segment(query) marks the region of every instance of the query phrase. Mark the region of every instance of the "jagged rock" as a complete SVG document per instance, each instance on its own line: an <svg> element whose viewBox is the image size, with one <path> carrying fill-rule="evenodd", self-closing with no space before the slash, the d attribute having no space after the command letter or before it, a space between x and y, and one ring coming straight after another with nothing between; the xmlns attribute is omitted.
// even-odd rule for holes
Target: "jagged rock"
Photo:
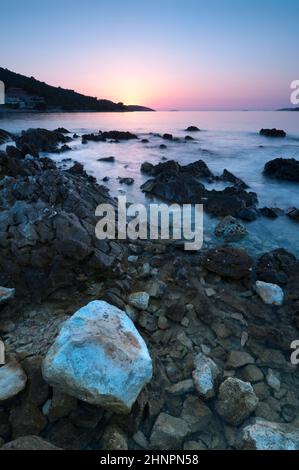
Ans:
<svg viewBox="0 0 299 470"><path fill-rule="evenodd" d="M146 310L148 306L150 297L148 293L146 292L135 292L131 294L130 294L128 298L129 304L136 308L140 310Z"/></svg>
<svg viewBox="0 0 299 470"><path fill-rule="evenodd" d="M26 375L24 371L20 365L14 359L10 359L8 363L1 367L0 368L0 402L7 400L15 396L21 392L25 388L27 379Z"/></svg>
<svg viewBox="0 0 299 470"><path fill-rule="evenodd" d="M13 299L15 295L15 289L13 288L8 288L0 286L0 304L1 304L8 301Z"/></svg>
<svg viewBox="0 0 299 470"><path fill-rule="evenodd" d="M129 412L142 388L151 380L152 372L152 363L146 345L131 321L124 312L104 301L94 301L79 310L65 322L57 338L47 354L43 364L43 373L45 380L58 389L67 394L71 395L89 403L105 407L117 412Z"/></svg>
<svg viewBox="0 0 299 470"><path fill-rule="evenodd" d="M277 179L291 181L295 182L299 182L299 161L294 159L290 159L276 158L266 163L263 171L265 175L273 177Z"/></svg>
<svg viewBox="0 0 299 470"><path fill-rule="evenodd" d="M228 368L237 368L242 367L248 364L253 364L255 361L253 357L248 353L244 351L240 351L234 350L230 352L228 357L227 364L226 364Z"/></svg>
<svg viewBox="0 0 299 470"><path fill-rule="evenodd" d="M271 388L277 392L279 392L281 385L280 375L279 372L275 371L270 368L269 367L266 377L266 381Z"/></svg>
<svg viewBox="0 0 299 470"><path fill-rule="evenodd" d="M59 143L63 143L64 144L72 140L70 137L66 136L62 133L57 131L51 131L44 129L36 128L38 129L31 129L22 132L20 136L16 137L15 141L17 146L21 151L23 155L29 154L37 158L40 152L57 152Z"/></svg>
<svg viewBox="0 0 299 470"><path fill-rule="evenodd" d="M257 293L263 301L265 304L272 305L281 305L283 304L284 296L283 290L278 285L270 283L267 283L263 281L256 281L256 285L255 288Z"/></svg>
<svg viewBox="0 0 299 470"><path fill-rule="evenodd" d="M258 403L258 399L250 383L242 381L233 377L229 377L220 385L219 392L215 406L217 413L228 423L236 426L240 425L243 421L251 415L255 409Z"/></svg>
<svg viewBox="0 0 299 470"><path fill-rule="evenodd" d="M162 137L163 139L168 140L173 140L173 135L168 133L164 133Z"/></svg>
<svg viewBox="0 0 299 470"><path fill-rule="evenodd" d="M150 440L151 448L154 449L168 450L171 449L181 449L183 441L189 432L189 428L187 424L184 420L180 418L174 417L166 413L161 413L154 424Z"/></svg>
<svg viewBox="0 0 299 470"><path fill-rule="evenodd" d="M264 128L260 130L260 135L262 135L268 137L284 137L286 136L286 132L283 130L279 130L275 128L269 129L264 129Z"/></svg>
<svg viewBox="0 0 299 470"><path fill-rule="evenodd" d="M240 446L240 448L248 450L299 450L299 430L291 425L266 421L262 419L256 419L254 423L244 427L242 431Z"/></svg>
<svg viewBox="0 0 299 470"><path fill-rule="evenodd" d="M214 248L209 250L204 254L203 259L203 266L209 270L218 274L223 277L227 277L233 279L240 279L247 276L252 265L253 261L244 249L238 249L233 247L227 246L222 246L224 247Z"/></svg>
<svg viewBox="0 0 299 470"><path fill-rule="evenodd" d="M219 178L223 181L227 181L232 183L238 187L245 189L249 187L248 186L244 181L237 177L232 173L226 169L224 169L222 174Z"/></svg>
<svg viewBox="0 0 299 470"><path fill-rule="evenodd" d="M226 216L219 222L215 229L215 235L218 237L223 237L224 241L229 242L238 241L244 238L248 233L245 226L238 221L238 220L231 216Z"/></svg>
<svg viewBox="0 0 299 470"><path fill-rule="evenodd" d="M201 353L196 355L194 362L195 368L192 374L193 379L195 387L200 396L204 399L209 399L215 396L215 390L217 385L217 381L219 380L221 373L218 367L214 361L210 358Z"/></svg>
<svg viewBox="0 0 299 470"><path fill-rule="evenodd" d="M297 259L293 254L282 248L279 248L264 254L257 260L256 267L256 275L259 280L269 283L277 284L281 286L287 284L290 277L297 272L299 267L299 263Z"/></svg>
<svg viewBox="0 0 299 470"><path fill-rule="evenodd" d="M113 425L109 425L105 428L101 441L102 449L110 451L110 450L119 451L124 450L128 450L128 446L127 437L123 431L117 426Z"/></svg>
<svg viewBox="0 0 299 470"><path fill-rule="evenodd" d="M43 451L44 450L63 450L40 437L33 435L28 436L23 436L16 439L5 444L1 448L1 450L24 450L28 451L39 450Z"/></svg>

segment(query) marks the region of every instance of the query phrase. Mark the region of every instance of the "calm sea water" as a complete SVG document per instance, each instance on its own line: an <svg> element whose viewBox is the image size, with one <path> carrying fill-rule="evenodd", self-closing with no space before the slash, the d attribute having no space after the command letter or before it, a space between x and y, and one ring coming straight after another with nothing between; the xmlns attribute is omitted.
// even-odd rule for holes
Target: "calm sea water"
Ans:
<svg viewBox="0 0 299 470"><path fill-rule="evenodd" d="M128 130L138 134L139 138L147 138L150 143L144 144L139 141L132 141L117 143L90 143L82 146L80 138L71 144L73 151L54 157L58 161L67 158L71 158L84 164L86 170L97 178L100 183L105 175L110 178L106 185L114 196L125 194L130 202L148 202L138 187L148 178L140 173L140 166L143 161L158 163L163 157L176 160L184 164L200 159L204 160L215 174L221 174L225 168L244 180L258 196L260 207L268 206L281 208L285 210L292 206L299 206L299 184L275 181L263 176L262 172L265 162L277 157L294 158L299 159L299 112L201 112L154 112L118 113L72 113L38 114L0 114L0 128L15 132L32 127L40 127L54 129L62 126L78 134L103 130ZM257 253L278 247L284 247L299 255L299 224L290 220L284 215L275 220L269 220L262 217L255 221L246 225L250 235L239 245L244 245L249 251ZM166 142L168 148L162 151L159 146L164 140L149 133L170 133L181 138L186 135L184 129L190 125L196 125L202 132L190 134L197 140L189 142ZM288 135L286 139L271 139L259 136L258 132L263 127L284 129ZM218 220L205 215L205 240L208 245L216 242L212 232ZM134 178L135 182L132 186L119 185L118 176L129 176ZM112 156L116 159L114 163L98 162L98 158Z"/></svg>

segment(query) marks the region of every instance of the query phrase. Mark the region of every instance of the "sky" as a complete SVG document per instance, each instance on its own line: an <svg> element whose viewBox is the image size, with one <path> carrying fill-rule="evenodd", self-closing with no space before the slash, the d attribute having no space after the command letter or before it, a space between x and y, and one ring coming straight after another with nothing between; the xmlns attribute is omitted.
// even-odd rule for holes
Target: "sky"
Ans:
<svg viewBox="0 0 299 470"><path fill-rule="evenodd" d="M299 77L299 0L111 0L86 0L82 1L66 0L0 0L1 12L0 43L0 66L54 85L76 90L85 94L128 104L141 104L160 110L172 109L181 110L274 109L290 105L290 83Z"/></svg>

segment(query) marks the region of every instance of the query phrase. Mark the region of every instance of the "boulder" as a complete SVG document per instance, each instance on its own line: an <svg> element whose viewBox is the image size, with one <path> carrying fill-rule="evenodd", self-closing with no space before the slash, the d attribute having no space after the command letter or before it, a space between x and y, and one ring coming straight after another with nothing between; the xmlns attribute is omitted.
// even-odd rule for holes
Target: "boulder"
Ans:
<svg viewBox="0 0 299 470"><path fill-rule="evenodd" d="M235 218L231 216L226 216L219 222L215 229L215 234L217 237L221 237L227 242L231 242L238 241L244 238L248 233L245 226L242 224Z"/></svg>
<svg viewBox="0 0 299 470"><path fill-rule="evenodd" d="M24 371L20 365L12 358L8 363L0 368L0 402L7 400L14 397L18 394L25 388L27 379L26 375Z"/></svg>
<svg viewBox="0 0 299 470"><path fill-rule="evenodd" d="M45 380L58 389L63 392L94 405L101 406L120 413L128 413L143 387L151 380L152 372L152 362L145 344L132 322L123 311L103 301L94 301L84 306L65 322L58 336L45 357L43 364L43 373Z"/></svg>
<svg viewBox="0 0 299 470"><path fill-rule="evenodd" d="M264 128L260 130L259 134L268 137L286 137L286 133L284 130L280 130L275 128L270 129Z"/></svg>
<svg viewBox="0 0 299 470"><path fill-rule="evenodd" d="M28 436L23 436L16 439L5 444L1 448L1 450L24 450L28 451L37 450L63 450L40 437L33 435Z"/></svg>
<svg viewBox="0 0 299 470"><path fill-rule="evenodd" d="M184 439L185 439L189 432L189 428L187 424L183 419L175 417L163 412L158 417L153 427L151 436L150 441L152 449L171 450L171 449L178 450L182 448L182 443Z"/></svg>
<svg viewBox="0 0 299 470"><path fill-rule="evenodd" d="M247 276L252 265L253 261L244 249L240 249L228 246L222 246L222 247L210 249L203 256L202 263L204 267L210 271L214 272L220 276L238 280Z"/></svg>
<svg viewBox="0 0 299 470"><path fill-rule="evenodd" d="M239 425L253 413L258 403L258 399L250 383L241 380L233 377L229 377L220 385L219 392L215 406L217 413L228 423L235 426Z"/></svg>
<svg viewBox="0 0 299 470"><path fill-rule="evenodd" d="M35 129L31 129L22 132L20 136L15 139L17 148L20 149L23 155L29 154L37 158L40 152L58 152L58 146L60 143L64 144L73 140L68 136L66 136L62 133L56 130L50 131L45 129L37 128Z"/></svg>
<svg viewBox="0 0 299 470"><path fill-rule="evenodd" d="M242 429L240 444L240 448L247 450L299 450L299 429L288 424L272 422L267 421L263 419L256 419L253 424L249 424Z"/></svg>
<svg viewBox="0 0 299 470"><path fill-rule="evenodd" d="M265 304L272 305L281 305L283 304L284 296L283 290L278 285L257 280L255 288L257 293L263 301Z"/></svg>
<svg viewBox="0 0 299 470"><path fill-rule="evenodd" d="M218 367L214 361L210 358L201 353L196 355L194 362L195 368L192 374L193 379L195 387L200 396L204 399L209 399L215 396L217 383L220 378L221 373Z"/></svg>
<svg viewBox="0 0 299 470"><path fill-rule="evenodd" d="M229 353L229 354L227 362L227 368L237 368L242 367L249 364L253 364L255 361L253 357L248 353L244 351L240 351L234 350Z"/></svg>
<svg viewBox="0 0 299 470"><path fill-rule="evenodd" d="M294 159L295 158L289 159L277 158L270 161L265 164L263 172L266 176L270 176L280 180L285 180L295 182L299 182L299 161Z"/></svg>

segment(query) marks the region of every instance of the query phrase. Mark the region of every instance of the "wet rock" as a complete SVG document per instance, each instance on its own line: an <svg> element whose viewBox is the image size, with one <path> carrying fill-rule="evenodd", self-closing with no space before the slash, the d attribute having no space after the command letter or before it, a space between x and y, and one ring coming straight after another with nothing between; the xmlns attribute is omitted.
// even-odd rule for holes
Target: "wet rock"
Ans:
<svg viewBox="0 0 299 470"><path fill-rule="evenodd" d="M202 265L207 269L220 275L220 276L238 280L248 276L251 267L254 262L244 249L238 249L233 247L227 246L222 246L224 247L215 248L208 250L203 256Z"/></svg>
<svg viewBox="0 0 299 470"><path fill-rule="evenodd" d="M271 219L275 219L283 212L279 209L274 207L275 208L262 207L264 208L260 208L259 211L263 216Z"/></svg>
<svg viewBox="0 0 299 470"><path fill-rule="evenodd" d="M215 406L217 413L228 423L236 426L240 425L243 421L251 415L255 409L258 403L258 399L252 387L248 382L244 382L234 377L230 377L223 382L219 388L219 392Z"/></svg>
<svg viewBox="0 0 299 470"><path fill-rule="evenodd" d="M27 379L26 375L24 371L20 365L14 359L10 359L8 363L1 367L0 368L0 402L7 400L15 396L21 392L25 388Z"/></svg>
<svg viewBox="0 0 299 470"><path fill-rule="evenodd" d="M227 364L226 364L228 368L237 368L242 367L249 364L253 364L255 361L253 357L245 351L240 351L234 350L230 352L228 357Z"/></svg>
<svg viewBox="0 0 299 470"><path fill-rule="evenodd" d="M197 127L192 125L193 126L189 126L184 130L187 132L196 132L201 130Z"/></svg>
<svg viewBox="0 0 299 470"><path fill-rule="evenodd" d="M229 182L234 184L234 185L243 189L247 189L248 187L248 186L244 181L237 177L226 169L224 169L222 175L220 176L220 180Z"/></svg>
<svg viewBox="0 0 299 470"><path fill-rule="evenodd" d="M129 304L134 307L140 310L146 310L148 306L150 297L148 293L146 292L135 292L131 294L130 294L128 298Z"/></svg>
<svg viewBox="0 0 299 470"><path fill-rule="evenodd" d="M146 345L131 321L124 312L103 301L94 301L79 310L65 322L57 338L47 354L43 364L43 375L46 381L61 391L75 397L92 404L108 408L119 413L128 413L141 390L151 380L152 372L152 363ZM92 376L89 370L93 371Z"/></svg>
<svg viewBox="0 0 299 470"><path fill-rule="evenodd" d="M119 178L120 185L121 184L132 185L134 183L134 179L129 177L122 177L124 178Z"/></svg>
<svg viewBox="0 0 299 470"><path fill-rule="evenodd" d="M293 159L289 159L277 158L270 161L265 164L263 172L267 176L273 177L277 179L291 181L295 182L299 182L299 161Z"/></svg>
<svg viewBox="0 0 299 470"><path fill-rule="evenodd" d="M72 140L70 137L66 136L62 133L57 131L51 131L44 129L38 128L36 129L31 129L22 132L20 136L15 139L17 148L21 150L24 155L29 154L34 157L38 157L39 152L58 152L58 146L60 143L64 144Z"/></svg>
<svg viewBox="0 0 299 470"><path fill-rule="evenodd" d="M248 233L245 226L238 221L238 220L231 216L226 216L219 222L215 229L215 235L218 237L223 237L224 241L229 242L238 241L244 238Z"/></svg>
<svg viewBox="0 0 299 470"><path fill-rule="evenodd" d="M107 156L109 157L104 157L97 159L97 161L102 162L115 162L115 157L113 156Z"/></svg>
<svg viewBox="0 0 299 470"><path fill-rule="evenodd" d="M284 296L283 290L278 285L270 283L267 283L263 281L256 281L256 285L255 288L257 293L263 301L265 304L272 305L281 305L283 304Z"/></svg>
<svg viewBox="0 0 299 470"><path fill-rule="evenodd" d="M110 139L118 141L125 140L127 140L138 139L137 135L134 134L128 131L119 131L114 130L110 131L106 131L101 133L101 130L100 132L101 136L105 139Z"/></svg>
<svg viewBox="0 0 299 470"><path fill-rule="evenodd" d="M194 139L194 138L188 135L185 136L185 141L193 141Z"/></svg>
<svg viewBox="0 0 299 470"><path fill-rule="evenodd" d="M101 443L102 449L110 451L111 450L119 451L124 450L128 450L128 446L127 437L123 431L117 426L113 425L108 425L104 431L101 441Z"/></svg>
<svg viewBox="0 0 299 470"><path fill-rule="evenodd" d="M216 216L228 216L228 215L242 219L247 221L251 221L257 219L257 212L256 208L257 200L257 193L245 191L242 187L232 186L233 187L228 187L221 191L212 190L210 191L206 191L205 195L206 201L203 201L205 210L210 213Z"/></svg>
<svg viewBox="0 0 299 470"><path fill-rule="evenodd" d="M284 137L286 136L286 132L283 130L279 130L275 128L270 129L262 128L259 133L264 136L269 137Z"/></svg>
<svg viewBox="0 0 299 470"><path fill-rule="evenodd" d="M173 140L173 135L169 133L164 133L162 137L163 139L168 140Z"/></svg>
<svg viewBox="0 0 299 470"><path fill-rule="evenodd" d="M271 422L261 419L256 419L254 423L244 427L242 431L240 446L240 448L248 450L299 450L299 430L291 425Z"/></svg>
<svg viewBox="0 0 299 470"><path fill-rule="evenodd" d="M299 265L297 258L293 254L282 248L267 252L259 258L256 263L256 275L259 280L269 283L277 284L280 286L287 284L290 277L297 272Z"/></svg>
<svg viewBox="0 0 299 470"><path fill-rule="evenodd" d="M195 368L192 374L193 379L196 390L203 399L207 400L215 396L217 383L220 378L221 373L218 367L214 361L210 358L201 353L196 355L194 362Z"/></svg>
<svg viewBox="0 0 299 470"><path fill-rule="evenodd" d="M144 139L141 140L141 143L149 143L149 140L144 138Z"/></svg>
<svg viewBox="0 0 299 470"><path fill-rule="evenodd" d="M187 424L183 419L174 417L166 413L161 413L154 424L150 440L151 448L154 449L168 450L173 449L181 449L183 440L185 439L189 432L189 428Z"/></svg>
<svg viewBox="0 0 299 470"><path fill-rule="evenodd" d="M12 140L12 134L9 133L9 132L2 129L0 129L0 145L6 142L7 141Z"/></svg>
<svg viewBox="0 0 299 470"><path fill-rule="evenodd" d="M38 450L42 451L47 450L61 450L60 448L41 438L35 435L31 435L27 436L23 436L16 439L12 441L8 442L1 447L1 450L20 450L31 451Z"/></svg>
<svg viewBox="0 0 299 470"><path fill-rule="evenodd" d="M287 209L286 215L292 219L293 220L297 222L299 221L299 209L295 207L294 207Z"/></svg>
<svg viewBox="0 0 299 470"><path fill-rule="evenodd" d="M0 304L1 304L8 301L13 299L15 296L15 289L13 288L8 288L0 286Z"/></svg>
<svg viewBox="0 0 299 470"><path fill-rule="evenodd" d="M159 147L161 149L166 149L167 147L168 146L164 144L160 144Z"/></svg>

